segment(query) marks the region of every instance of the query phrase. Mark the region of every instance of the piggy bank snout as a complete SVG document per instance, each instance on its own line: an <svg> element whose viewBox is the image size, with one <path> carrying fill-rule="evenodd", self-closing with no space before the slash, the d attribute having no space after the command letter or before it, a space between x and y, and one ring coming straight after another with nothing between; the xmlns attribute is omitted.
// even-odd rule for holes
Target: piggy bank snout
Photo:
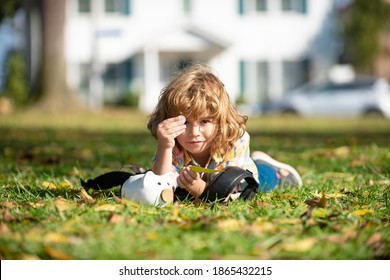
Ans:
<svg viewBox="0 0 390 280"><path fill-rule="evenodd" d="M172 189L170 189L166 188L168 189L163 189L161 192L160 196L162 201L168 203L172 202L174 198L174 193Z"/></svg>

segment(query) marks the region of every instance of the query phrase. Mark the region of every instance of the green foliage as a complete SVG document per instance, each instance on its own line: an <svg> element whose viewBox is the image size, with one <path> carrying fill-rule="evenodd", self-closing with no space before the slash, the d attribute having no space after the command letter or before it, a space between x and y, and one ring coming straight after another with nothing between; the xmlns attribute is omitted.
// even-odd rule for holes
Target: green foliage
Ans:
<svg viewBox="0 0 390 280"><path fill-rule="evenodd" d="M347 13L347 18L345 24L344 35L346 46L346 51L352 62L358 70L368 73L372 70L372 66L374 61L377 56L380 49L379 36L380 32L389 28L390 20L390 5L381 0L355 0Z"/></svg>
<svg viewBox="0 0 390 280"><path fill-rule="evenodd" d="M122 95L122 98L118 101L116 105L118 106L122 106L127 107L137 108L139 101L139 94L136 93L131 91L128 91Z"/></svg>
<svg viewBox="0 0 390 280"><path fill-rule="evenodd" d="M18 107L25 104L27 100L28 94L28 88L26 76L26 66L24 61L23 56L20 52L12 51L8 58L8 63L5 86L5 96L9 97Z"/></svg>
<svg viewBox="0 0 390 280"><path fill-rule="evenodd" d="M12 17L17 9L22 5L21 0L3 0L1 1L0 10L0 22L6 17Z"/></svg>
<svg viewBox="0 0 390 280"><path fill-rule="evenodd" d="M150 165L156 143L145 128L141 129L137 126L147 120L130 115L126 110L122 114L110 112L106 115L81 116L82 123L73 116L72 123L63 123L67 116L45 116L44 121L30 114L5 117L0 124L0 239L0 259L388 259L390 255L390 229L389 225L390 207L390 147L388 142L390 131L388 120L360 120L250 119L251 150L264 150L279 160L293 164L302 175L304 186L299 189L281 189L271 192L258 194L252 202L236 201L227 205L212 203L193 204L189 202L171 205L161 209L118 199L115 195L118 190L84 193L79 183L79 178L92 178L105 172L119 169L126 164Z"/></svg>

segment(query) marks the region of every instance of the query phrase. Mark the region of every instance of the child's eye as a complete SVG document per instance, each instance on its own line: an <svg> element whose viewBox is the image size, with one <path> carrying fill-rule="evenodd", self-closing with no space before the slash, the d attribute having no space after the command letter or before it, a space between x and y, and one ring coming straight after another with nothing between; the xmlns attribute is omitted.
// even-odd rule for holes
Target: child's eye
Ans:
<svg viewBox="0 0 390 280"><path fill-rule="evenodd" d="M203 119L205 120L201 120L201 124L206 124L211 123L211 120L209 119Z"/></svg>

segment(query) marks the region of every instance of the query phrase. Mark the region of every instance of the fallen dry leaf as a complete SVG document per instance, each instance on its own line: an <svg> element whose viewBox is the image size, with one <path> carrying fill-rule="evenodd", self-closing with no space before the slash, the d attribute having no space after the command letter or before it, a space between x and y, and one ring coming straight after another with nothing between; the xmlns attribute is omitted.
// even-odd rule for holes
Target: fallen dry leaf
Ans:
<svg viewBox="0 0 390 280"><path fill-rule="evenodd" d="M20 258L18 259L23 260L41 260L38 256L29 254L24 254L18 257Z"/></svg>
<svg viewBox="0 0 390 280"><path fill-rule="evenodd" d="M124 208L124 205L120 204L104 204L99 206L98 206L93 209L96 211L107 211L112 212L116 211L121 210Z"/></svg>
<svg viewBox="0 0 390 280"><path fill-rule="evenodd" d="M265 222L267 221L259 223L256 222L250 225L244 226L243 230L245 231L243 232L248 232L252 235L261 235L265 233L274 233L278 231L279 229L276 225L270 222Z"/></svg>
<svg viewBox="0 0 390 280"><path fill-rule="evenodd" d="M304 252L308 251L314 246L317 241L317 238L311 237L296 241L292 241L288 243L283 244L282 247L283 250L291 252Z"/></svg>
<svg viewBox="0 0 390 280"><path fill-rule="evenodd" d="M53 183L48 181L44 181L43 183L42 181L42 185L44 188L53 190L59 188Z"/></svg>
<svg viewBox="0 0 390 280"><path fill-rule="evenodd" d="M321 197L317 197L313 199L306 200L305 203L310 206L317 207L325 207L327 205L327 201L326 197L324 193L323 194L322 192Z"/></svg>
<svg viewBox="0 0 390 280"><path fill-rule="evenodd" d="M81 199L85 202L92 205L93 203L94 205L95 201L87 192L84 188L82 188L79 193Z"/></svg>
<svg viewBox="0 0 390 280"><path fill-rule="evenodd" d="M367 242L367 245L375 247L379 247L382 243L383 239L382 240L382 235L379 233L374 233L369 239Z"/></svg>
<svg viewBox="0 0 390 280"><path fill-rule="evenodd" d="M370 209L359 209L361 210L356 210L352 213L356 216L363 216L370 213L374 213L374 210Z"/></svg>
<svg viewBox="0 0 390 280"><path fill-rule="evenodd" d="M338 198L345 197L346 195L346 194L338 192L334 193L328 194L320 193L322 194L314 194L318 197L321 198L323 194L324 195L325 195L326 200L327 199L332 198Z"/></svg>
<svg viewBox="0 0 390 280"><path fill-rule="evenodd" d="M48 232L43 238L44 243L48 244L55 243L57 244L62 243L66 243L69 241L69 237L59 233L55 232Z"/></svg>
<svg viewBox="0 0 390 280"><path fill-rule="evenodd" d="M342 147L335 148L333 151L334 155L336 155L338 157L347 157L350 153L350 149L351 151L350 147L346 146L340 146Z"/></svg>
<svg viewBox="0 0 390 280"><path fill-rule="evenodd" d="M66 179L63 180L65 181L61 183L61 187L66 188L75 189L74 185L68 180Z"/></svg>
<svg viewBox="0 0 390 280"><path fill-rule="evenodd" d="M340 244L344 243L345 241L345 239L341 236L334 234L327 236L326 240L331 243Z"/></svg>
<svg viewBox="0 0 390 280"><path fill-rule="evenodd" d="M10 232L9 228L8 228L7 224L3 223L0 223L0 233L1 235L5 235Z"/></svg>
<svg viewBox="0 0 390 280"><path fill-rule="evenodd" d="M222 230L225 231L237 231L241 229L243 225L243 222L239 220L235 219L229 219L225 220L221 220L217 222L217 227Z"/></svg>
<svg viewBox="0 0 390 280"><path fill-rule="evenodd" d="M0 202L0 206L4 206L6 208L12 208L16 205L12 202L10 201L3 201L5 202Z"/></svg>
<svg viewBox="0 0 390 280"><path fill-rule="evenodd" d="M314 208L311 213L312 217L319 218L325 218L329 216L332 212L333 211L327 208Z"/></svg>
<svg viewBox="0 0 390 280"><path fill-rule="evenodd" d="M45 206L45 202L43 201L38 201L36 202L30 202L29 204L34 208L38 208L43 207Z"/></svg>
<svg viewBox="0 0 390 280"><path fill-rule="evenodd" d="M58 210L62 212L75 207L75 203L72 202L65 199L61 197L56 199L55 200L54 202Z"/></svg>
<svg viewBox="0 0 390 280"><path fill-rule="evenodd" d="M125 217L119 214L115 213L110 217L109 222L109 224L113 224L113 225L122 223L125 219Z"/></svg>
<svg viewBox="0 0 390 280"><path fill-rule="evenodd" d="M68 210L77 207L74 205L76 204L72 202L64 199L64 198L61 197L56 199L55 200L54 202L57 209L61 218L64 219L64 212Z"/></svg>
<svg viewBox="0 0 390 280"><path fill-rule="evenodd" d="M277 219L273 220L274 223L279 224L287 224L292 225L301 224L302 222L302 220L297 218L279 218L281 219Z"/></svg>
<svg viewBox="0 0 390 280"><path fill-rule="evenodd" d="M58 260L72 260L73 258L67 254L59 250L49 246L44 246L44 250L46 254L47 254L52 258Z"/></svg>

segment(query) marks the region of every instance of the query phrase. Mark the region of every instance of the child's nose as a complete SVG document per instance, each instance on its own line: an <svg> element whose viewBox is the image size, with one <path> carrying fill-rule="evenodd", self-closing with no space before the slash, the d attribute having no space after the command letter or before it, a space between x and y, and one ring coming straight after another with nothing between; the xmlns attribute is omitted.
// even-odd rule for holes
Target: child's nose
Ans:
<svg viewBox="0 0 390 280"><path fill-rule="evenodd" d="M190 134L192 135L195 135L199 133L200 131L200 125L196 124L192 124L187 126L190 130Z"/></svg>

